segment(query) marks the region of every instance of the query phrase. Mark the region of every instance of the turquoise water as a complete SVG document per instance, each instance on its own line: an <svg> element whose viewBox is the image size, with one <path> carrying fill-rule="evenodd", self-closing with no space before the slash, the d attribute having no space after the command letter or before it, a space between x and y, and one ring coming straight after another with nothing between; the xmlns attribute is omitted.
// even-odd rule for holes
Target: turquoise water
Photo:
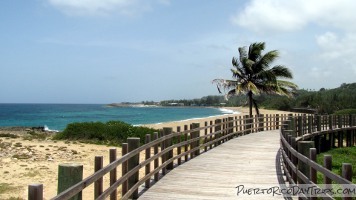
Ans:
<svg viewBox="0 0 356 200"><path fill-rule="evenodd" d="M96 104L0 104L0 126L25 126L29 127L46 126L51 130L63 130L67 124L74 122L84 122L99 121L104 122L112 120L118 120L135 125L146 124L150 124L204 117L219 115L228 113L230 111L223 109L212 108L178 107L107 107L106 105Z"/></svg>

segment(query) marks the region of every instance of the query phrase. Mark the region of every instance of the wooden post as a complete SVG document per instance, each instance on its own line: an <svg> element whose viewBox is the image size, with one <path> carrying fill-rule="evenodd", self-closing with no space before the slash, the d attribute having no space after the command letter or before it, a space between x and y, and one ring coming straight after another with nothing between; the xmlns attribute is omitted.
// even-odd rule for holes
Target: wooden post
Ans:
<svg viewBox="0 0 356 200"><path fill-rule="evenodd" d="M181 130L181 127L179 126L177 126L177 133L179 133L179 135L177 137L177 143L181 143L181 137L182 135L180 134ZM179 145L177 149L177 154L180 155L181 153L181 145ZM177 164L180 165L181 165L181 157L179 157L177 161Z"/></svg>
<svg viewBox="0 0 356 200"><path fill-rule="evenodd" d="M212 129L213 121L210 121L210 127L211 125L210 130L210 134L213 133L213 127ZM213 148L213 144L211 143L210 142L210 147L208 148L212 149ZM210 135L210 141L214 140L213 139L213 135Z"/></svg>
<svg viewBox="0 0 356 200"><path fill-rule="evenodd" d="M154 169L157 169L159 166L159 158L156 158L154 161ZM154 147L154 154L157 155L159 151L158 146L158 145L157 143ZM154 179L156 183L159 179L159 172L158 172L154 174ZM158 138L158 133L156 132L154 132L153 136L154 140L157 140Z"/></svg>
<svg viewBox="0 0 356 200"><path fill-rule="evenodd" d="M298 116L297 120L298 118L298 128L297 132L298 136L302 136L303 134L303 117L302 116Z"/></svg>
<svg viewBox="0 0 356 200"><path fill-rule="evenodd" d="M43 184L31 184L29 185L28 186L28 200L43 200Z"/></svg>
<svg viewBox="0 0 356 200"><path fill-rule="evenodd" d="M194 136L191 137L195 139L200 137L200 132L199 130L197 131L192 132L190 133ZM190 148L192 149L200 146L200 140L196 140L198 141L193 142L193 146ZM192 125L192 129L196 129L200 127L200 123L193 123ZM193 157L200 155L200 148L199 148L195 151L194 152Z"/></svg>
<svg viewBox="0 0 356 200"><path fill-rule="evenodd" d="M314 141L298 141L298 152L305 156L309 158L310 156L310 148L315 148ZM306 177L310 177L309 168L309 167L306 163L302 162L298 162L298 168ZM298 182L302 182L301 180Z"/></svg>
<svg viewBox="0 0 356 200"><path fill-rule="evenodd" d="M333 130L333 115L329 115L328 118L329 129L332 130Z"/></svg>
<svg viewBox="0 0 356 200"><path fill-rule="evenodd" d="M321 131L321 115L317 115L317 131Z"/></svg>
<svg viewBox="0 0 356 200"><path fill-rule="evenodd" d="M205 135L204 139L204 143L205 145L208 141L207 135L208 131L208 129L206 127L208 126L208 122L205 122L204 125L205 125L204 134ZM207 148L209 147L205 146L204 147L204 152L207 152Z"/></svg>
<svg viewBox="0 0 356 200"><path fill-rule="evenodd" d="M264 131L264 116L265 115L261 114L259 116L259 131Z"/></svg>
<svg viewBox="0 0 356 200"><path fill-rule="evenodd" d="M350 181L352 181L352 164L348 163L342 163L342 177ZM351 198L350 194L348 195L346 195L342 198L345 200L352 200L352 196ZM345 187L344 189L346 189Z"/></svg>
<svg viewBox="0 0 356 200"><path fill-rule="evenodd" d="M280 129L279 128L280 121L279 114L276 114L276 129Z"/></svg>
<svg viewBox="0 0 356 200"><path fill-rule="evenodd" d="M109 151L109 157L110 163L114 162L117 158L117 153L116 148L111 148ZM117 170L116 168L110 171L110 186L112 185L116 182L117 178ZM116 200L117 198L117 190L115 189L110 195L110 200Z"/></svg>
<svg viewBox="0 0 356 200"><path fill-rule="evenodd" d="M165 127L164 126L163 131L164 136L168 136L172 134L172 128L168 127ZM165 148L167 148L171 146L172 146L172 138L170 138L165 140ZM173 149L167 152L165 160L169 160L169 159L173 158ZM174 166L173 161L171 162L167 165L166 169L171 170L175 167Z"/></svg>
<svg viewBox="0 0 356 200"><path fill-rule="evenodd" d="M69 164L60 164L58 168L58 194L59 194L82 180L83 176L83 165L79 164L67 163ZM82 198L82 191L77 194L73 196L70 200L81 200Z"/></svg>
<svg viewBox="0 0 356 200"><path fill-rule="evenodd" d="M122 196L123 196L127 193L128 189L128 182L127 180L122 183ZM124 176L128 171L128 162L126 161L122 163L122 176ZM128 152L128 143L122 143L122 156L126 155Z"/></svg>
<svg viewBox="0 0 356 200"><path fill-rule="evenodd" d="M230 134L234 132L233 127L234 129L234 122L233 124L234 118L232 117L228 117L228 134ZM227 138L231 139L235 136L231 135Z"/></svg>
<svg viewBox="0 0 356 200"><path fill-rule="evenodd" d="M297 147L296 137L293 137L292 135L291 140L291 145L293 149L296 149ZM291 155L291 160L294 165L297 166L298 162L297 156L296 158L294 155ZM297 182L297 174L294 170L292 174L292 179L293 179L296 184Z"/></svg>
<svg viewBox="0 0 356 200"><path fill-rule="evenodd" d="M309 177L312 182L316 184L317 184L317 171L311 167L310 168L310 177ZM315 162L316 162L316 158L317 152L316 148L310 148L309 150L310 156L309 154L310 160L311 160Z"/></svg>
<svg viewBox="0 0 356 200"><path fill-rule="evenodd" d="M140 138L134 137L132 137L127 139L128 147L128 152L130 152L140 147ZM128 161L128 171L130 171L138 165L139 165L139 154L138 152L135 156L131 157ZM137 170L132 176L128 178L128 190L130 190L138 181L139 176L139 172ZM133 199L137 199L138 197L138 189L136 189L129 198Z"/></svg>
<svg viewBox="0 0 356 200"><path fill-rule="evenodd" d="M341 130L342 131L338 131L338 147L341 148L343 147L343 131Z"/></svg>
<svg viewBox="0 0 356 200"><path fill-rule="evenodd" d="M324 167L329 170L331 171L332 169L332 156L330 155L324 155ZM332 180L325 175L324 174L324 179L325 189L331 189Z"/></svg>
<svg viewBox="0 0 356 200"><path fill-rule="evenodd" d="M313 120L313 116L311 115L309 115L308 118L308 133L312 133Z"/></svg>
<svg viewBox="0 0 356 200"><path fill-rule="evenodd" d="M184 131L187 133L185 133L184 137L185 139L183 140L188 141L188 133L186 131L188 130L188 125L184 125ZM185 152L189 151L188 150L188 144L186 144L185 147ZM185 162L189 161L188 160L188 154L186 154L185 157Z"/></svg>
<svg viewBox="0 0 356 200"><path fill-rule="evenodd" d="M103 177L102 177L98 179L98 180L94 182L94 199L95 199L103 193ZM94 167L94 172L96 172L103 168L103 156L95 156Z"/></svg>
<svg viewBox="0 0 356 200"><path fill-rule="evenodd" d="M161 156L161 160L162 164L166 162L166 154L162 154ZM161 147L161 151L163 151L165 148L165 140L164 140L160 143ZM159 136L160 138L165 136L164 135L162 128L159 133ZM163 167L162 170L162 175L165 175L166 173L166 167Z"/></svg>
<svg viewBox="0 0 356 200"><path fill-rule="evenodd" d="M221 119L216 119L215 122L215 130L213 131L217 132L221 130ZM215 139L219 139L221 134L222 133L219 133L215 134ZM220 146L220 140L219 140L216 142L215 143L214 147L218 146L219 144Z"/></svg>
<svg viewBox="0 0 356 200"><path fill-rule="evenodd" d="M151 147L147 147L145 151L145 160L148 160L150 158L151 154ZM145 167L145 175L148 175L150 173L150 169L151 163L148 163ZM145 144L146 144L150 143L151 139L151 135L150 134L146 134L145 139ZM145 181L145 188L150 188L150 179L149 179Z"/></svg>
<svg viewBox="0 0 356 200"><path fill-rule="evenodd" d="M338 115L338 128L342 128L342 115Z"/></svg>
<svg viewBox="0 0 356 200"><path fill-rule="evenodd" d="M268 125L269 120L269 116L270 115L266 114L266 119L265 120L266 126L265 130L269 130L269 123Z"/></svg>

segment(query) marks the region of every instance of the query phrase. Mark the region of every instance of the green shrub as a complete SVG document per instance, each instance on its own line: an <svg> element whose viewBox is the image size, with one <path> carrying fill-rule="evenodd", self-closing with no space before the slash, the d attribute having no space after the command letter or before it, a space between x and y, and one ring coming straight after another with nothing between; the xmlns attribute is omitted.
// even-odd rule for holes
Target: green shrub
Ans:
<svg viewBox="0 0 356 200"><path fill-rule="evenodd" d="M355 114L356 114L356 109L344 109L342 110L337 111L333 114L340 115Z"/></svg>
<svg viewBox="0 0 356 200"><path fill-rule="evenodd" d="M68 124L66 128L63 132L57 133L54 137L54 139L65 139L91 141L95 141L95 143L104 144L120 144L127 141L125 140L129 137L139 137L141 142L144 143L146 133L147 134L152 134L158 130L145 127L140 127L131 125L124 122L118 121L110 121L105 123L99 122L88 122L74 123Z"/></svg>

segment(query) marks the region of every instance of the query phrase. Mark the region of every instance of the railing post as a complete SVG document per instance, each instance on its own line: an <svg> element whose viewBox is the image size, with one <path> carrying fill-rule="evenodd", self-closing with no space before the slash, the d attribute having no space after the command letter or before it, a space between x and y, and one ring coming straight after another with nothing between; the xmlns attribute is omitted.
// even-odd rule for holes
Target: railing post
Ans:
<svg viewBox="0 0 356 200"><path fill-rule="evenodd" d="M312 133L313 121L313 117L314 116L310 115L308 117L308 133Z"/></svg>
<svg viewBox="0 0 356 200"><path fill-rule="evenodd" d="M188 141L188 133L186 132L188 129L188 125L184 125L184 132L185 130L184 139L186 141ZM185 147L185 152L189 151L188 150L188 144L186 144ZM188 154L186 154L185 157L185 162L189 161L188 160Z"/></svg>
<svg viewBox="0 0 356 200"><path fill-rule="evenodd" d="M68 163L70 164L60 164L58 170L58 194L59 194L82 180L83 178L83 165L79 164L74 164ZM79 193L73 196L70 200L81 200L82 198L82 191L79 192Z"/></svg>
<svg viewBox="0 0 356 200"><path fill-rule="evenodd" d="M324 167L329 170L331 171L332 169L332 156L330 155L324 155ZM332 180L325 175L324 174L324 179L325 189L331 189Z"/></svg>
<svg viewBox="0 0 356 200"><path fill-rule="evenodd" d="M213 127L212 129L213 121L210 121L210 127L211 125L210 130L210 134L213 133ZM211 142L210 145L209 149L212 149L213 148L213 144ZM210 141L214 140L213 139L213 135L210 135Z"/></svg>
<svg viewBox="0 0 356 200"><path fill-rule="evenodd" d="M114 162L117 158L117 153L116 148L111 148L109 151L109 157L110 163ZM112 185L116 182L117 178L117 170L116 168L110 171L110 186ZM110 200L116 200L117 198L117 190L115 189L110 195Z"/></svg>
<svg viewBox="0 0 356 200"><path fill-rule="evenodd" d="M328 117L329 129L332 130L333 128L333 115L329 115Z"/></svg>
<svg viewBox="0 0 356 200"><path fill-rule="evenodd" d="M297 120L298 118L298 131L297 132L298 136L302 136L303 134L303 117L302 116L298 116Z"/></svg>
<svg viewBox="0 0 356 200"><path fill-rule="evenodd" d="M291 145L293 149L296 149L297 147L296 137L293 137L292 135L291 140ZM296 157L293 155L291 155L291 160L295 167L296 166L297 168L298 161L297 157ZM292 178L295 183L297 183L298 177L297 178L297 173L295 172L292 173Z"/></svg>
<svg viewBox="0 0 356 200"><path fill-rule="evenodd" d="M96 181L94 183L94 199L95 199L103 193L103 177L100 178ZM95 172L96 172L103 168L103 156L95 156L94 171Z"/></svg>
<svg viewBox="0 0 356 200"><path fill-rule="evenodd" d="M317 131L321 131L321 115L317 115Z"/></svg>
<svg viewBox="0 0 356 200"><path fill-rule="evenodd" d="M352 164L348 163L342 163L342 177L350 181L352 181ZM348 195L347 197L346 195L342 198L345 200L351 200L352 198L352 197ZM345 187L344 189L346 189Z"/></svg>
<svg viewBox="0 0 356 200"><path fill-rule="evenodd" d="M29 185L28 186L28 200L43 200L43 184L31 184Z"/></svg>
<svg viewBox="0 0 356 200"><path fill-rule="evenodd" d="M154 161L154 169L157 169L159 166L159 158L156 158ZM154 147L154 154L157 155L159 151L158 145L157 143ZM159 172L158 172L154 174L154 179L156 183L159 179ZM158 139L158 134L159 133L155 132L153 134L153 139L156 140Z"/></svg>
<svg viewBox="0 0 356 200"><path fill-rule="evenodd" d="M162 154L161 156L161 160L162 164L165 163L166 159L166 154ZM160 143L161 150L162 152L165 148L165 140L164 140ZM160 138L165 136L164 135L162 128L159 132L159 136ZM162 175L165 175L166 173L166 167L163 167L162 170Z"/></svg>
<svg viewBox="0 0 356 200"><path fill-rule="evenodd" d="M265 120L266 126L265 130L269 130L269 123L268 125L269 120L269 116L267 113L266 116Z"/></svg>
<svg viewBox="0 0 356 200"><path fill-rule="evenodd" d="M205 144L209 141L208 140L207 136L208 130L206 127L208 126L208 122L206 120L204 123L205 128L204 131L204 137L205 135L204 140L204 144L205 146L204 147L204 152L207 152L208 146L205 145Z"/></svg>
<svg viewBox="0 0 356 200"><path fill-rule="evenodd" d="M279 128L280 121L279 114L276 114L276 119L275 117L276 121L276 129L280 129Z"/></svg>
<svg viewBox="0 0 356 200"><path fill-rule="evenodd" d="M214 130L215 129L214 131L216 132L221 131L221 119L216 119L215 122L215 126ZM215 139L219 139L215 142L214 148L215 147L217 146L220 145L220 137L221 133L217 133L216 135L215 133Z"/></svg>
<svg viewBox="0 0 356 200"><path fill-rule="evenodd" d="M172 128L168 127L164 127L163 130L163 134L164 136L168 136L172 134ZM165 161L170 159L173 158L173 149L169 151L168 151L165 158ZM170 138L165 140L165 148L167 148L171 146L172 146L172 138ZM174 168L173 161L171 162L167 165L166 169L170 170Z"/></svg>
<svg viewBox="0 0 356 200"><path fill-rule="evenodd" d="M264 131L264 116L265 115L261 114L259 116L259 131Z"/></svg>
<svg viewBox="0 0 356 200"><path fill-rule="evenodd" d="M128 182L127 180L122 183L122 196L123 196L127 193L128 189ZM128 171L128 161L126 161L122 163L122 176L124 176ZM128 152L128 143L122 143L122 156L126 155Z"/></svg>
<svg viewBox="0 0 356 200"><path fill-rule="evenodd" d="M151 147L147 147L145 151L145 159L148 160L150 158L151 154ZM148 163L145 167L145 175L148 175L150 173L150 169L151 163ZM146 134L145 139L145 143L148 144L151 140L151 136L150 134ZM150 179L149 179L145 181L145 188L150 188Z"/></svg>
<svg viewBox="0 0 356 200"><path fill-rule="evenodd" d="M130 152L140 147L140 138L134 137L132 137L127 139L128 147L128 152ZM138 165L139 165L139 154L138 152L135 156L131 157L128 161L128 171L130 171ZM128 178L128 190L132 190L131 189L138 181L139 176L139 172L138 171ZM138 197L138 189L136 189L132 194L130 197L132 199L137 199Z"/></svg>
<svg viewBox="0 0 356 200"><path fill-rule="evenodd" d="M232 117L228 117L228 134L230 134L234 132L233 127L234 129L234 122L233 124L234 118ZM233 135L231 135L227 138L229 138L229 140L233 138Z"/></svg>
<svg viewBox="0 0 356 200"><path fill-rule="evenodd" d="M307 157L310 158L310 154L309 149L311 148L315 148L314 141L298 141L298 152ZM310 177L309 168L309 166L305 163L300 161L299 163L298 161L298 168L306 177ZM302 182L301 180L298 182Z"/></svg>
<svg viewBox="0 0 356 200"><path fill-rule="evenodd" d="M309 177L312 182L316 184L317 184L317 171L311 167L310 168L310 175ZM310 156L309 154L310 161L311 160L313 161L316 162L316 158L317 152L316 148L310 148L309 151Z"/></svg>
<svg viewBox="0 0 356 200"><path fill-rule="evenodd" d="M194 135L191 137L195 139L200 137L200 132L199 130L197 131L191 132L191 135ZM191 149L198 147L200 147L200 140L195 141L193 142L193 146L191 146ZM192 125L192 129L196 129L200 127L200 123L193 123ZM198 156L200 153L200 148L199 148L195 151L194 152L193 157Z"/></svg>
<svg viewBox="0 0 356 200"><path fill-rule="evenodd" d="M179 133L179 135L177 137L177 143L181 143L181 132L180 134L181 130L181 127L179 126L177 126L177 133ZM180 155L181 153L181 146L178 146L177 149L177 154ZM181 165L181 158L180 156L177 160L177 164L180 165Z"/></svg>

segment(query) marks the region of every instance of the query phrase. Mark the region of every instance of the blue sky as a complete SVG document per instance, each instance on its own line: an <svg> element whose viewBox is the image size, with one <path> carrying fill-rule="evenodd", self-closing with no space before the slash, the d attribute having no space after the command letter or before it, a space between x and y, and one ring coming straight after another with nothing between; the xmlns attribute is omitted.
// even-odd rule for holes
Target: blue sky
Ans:
<svg viewBox="0 0 356 200"><path fill-rule="evenodd" d="M356 1L350 0L246 0L242 1L226 0L89 0L1 0L0 5L0 103L106 103L128 101L183 99L199 98L203 96L219 94L211 81L216 78L231 78L231 58L237 55L237 47L246 46L254 42L266 41L266 51L278 49L281 57L273 64L282 64L288 66L294 74L294 82L304 89L336 88L342 84L356 81L356 11Z"/></svg>

